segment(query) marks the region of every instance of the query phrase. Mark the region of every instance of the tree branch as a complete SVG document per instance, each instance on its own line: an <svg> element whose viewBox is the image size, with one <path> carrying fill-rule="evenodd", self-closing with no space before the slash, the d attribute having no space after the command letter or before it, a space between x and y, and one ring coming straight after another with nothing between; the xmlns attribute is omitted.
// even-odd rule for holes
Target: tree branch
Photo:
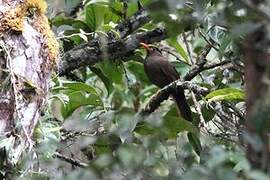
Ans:
<svg viewBox="0 0 270 180"><path fill-rule="evenodd" d="M226 64L231 63L231 61L230 60L226 60L224 61L223 61L219 63L207 65L201 66L197 66L197 65L190 70L185 76L183 79L186 81L190 81L191 80L195 77L200 73L206 70L212 69Z"/></svg>
<svg viewBox="0 0 270 180"><path fill-rule="evenodd" d="M126 19L115 27L115 30L118 31L121 39L127 36L136 30L143 25L150 21L150 17L147 11L141 8L132 16ZM113 36L114 32L110 31L108 34L109 37Z"/></svg>
<svg viewBox="0 0 270 180"><path fill-rule="evenodd" d="M174 90L175 92L175 89L181 87L184 89L189 89L195 93L195 94L204 95L208 94L209 92L210 91L206 88L204 87L201 87L191 82L181 82L181 80L177 80L166 86L160 90L154 95L152 97L148 103L145 107L145 108L141 110L140 114L143 115L147 115L153 112L159 107L162 102L169 98L169 97Z"/></svg>
<svg viewBox="0 0 270 180"><path fill-rule="evenodd" d="M166 33L164 28L157 28L153 30L148 32L138 33L133 34L128 37L127 36L133 32L146 23L150 21L150 17L147 12L142 7L138 7L138 11L132 16L126 19L115 27L114 31L109 31L106 38L104 44L104 38L99 37L87 43L81 44L80 46L76 47L65 53L60 64L59 63L58 72L60 76L67 75L71 71L80 67L85 66L93 65L103 60L108 58L113 59L117 58L120 59L128 56L132 54L134 50L138 48L140 42L152 43L160 41L166 38ZM115 32L119 33L117 37Z"/></svg>
<svg viewBox="0 0 270 180"><path fill-rule="evenodd" d="M67 162L75 166L81 167L85 168L88 167L88 164L84 163L69 157L63 155L57 152L55 152L53 156L57 158Z"/></svg>
<svg viewBox="0 0 270 180"><path fill-rule="evenodd" d="M157 42L162 40L166 38L166 33L165 29L160 27L148 32L138 33L129 36L129 37L115 41L108 42L105 46L100 44L100 41L96 40L92 41L89 43L83 44L77 47L76 47L65 53L63 59L59 65L58 72L60 76L66 75L71 71L79 67L93 65L103 60L108 58L113 59L117 58L118 59L124 58L132 54L134 50L138 48L140 42L151 43Z"/></svg>

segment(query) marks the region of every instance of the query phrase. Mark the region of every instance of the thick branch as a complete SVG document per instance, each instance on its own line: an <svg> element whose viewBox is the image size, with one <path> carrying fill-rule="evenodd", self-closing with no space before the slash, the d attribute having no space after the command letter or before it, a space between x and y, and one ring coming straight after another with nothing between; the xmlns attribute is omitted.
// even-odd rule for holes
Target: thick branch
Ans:
<svg viewBox="0 0 270 180"><path fill-rule="evenodd" d="M153 96L145 107L140 113L140 114L145 115L149 114L153 112L159 107L162 102L166 100L175 89L181 87L184 89L188 89L192 90L195 94L204 95L205 95L210 92L209 91L207 88L201 87L193 83L189 82L181 82L181 80L177 80L166 86L162 89L160 90Z"/></svg>
<svg viewBox="0 0 270 180"><path fill-rule="evenodd" d="M160 41L166 38L166 32L164 28L157 28L153 30L148 32L146 32L133 34L126 38L122 40L122 39L115 41L107 43L106 46L102 45L97 41L93 41L87 44L83 44L70 50L70 51L66 52L59 67L59 75L65 75L76 68L84 66L93 65L103 60L108 58L113 59L117 58L118 59L126 57L132 53L136 49L139 47L139 43L142 42L151 43Z"/></svg>
<svg viewBox="0 0 270 180"><path fill-rule="evenodd" d="M143 9L139 9L134 15L126 19L115 27L115 30L119 32L120 38L123 38L127 36L136 30L143 25L150 21L150 17L147 12ZM113 34L113 32L109 32L108 34L109 36Z"/></svg>
<svg viewBox="0 0 270 180"><path fill-rule="evenodd" d="M139 42L143 41L146 42L151 43L159 41L165 39L166 36L165 29L161 28L156 29L148 32L142 33L137 33L132 35L127 38L126 37L133 32L146 23L150 21L150 17L147 12L143 8L139 8L139 10L132 16L126 19L115 27L114 31L108 32L105 42L103 38L97 38L89 42L76 47L65 53L63 58L59 66L59 75L66 75L71 71L80 67L85 66L92 65L104 59L108 59L109 56L111 58L109 59L125 57L137 48L138 48ZM119 37L117 38L115 32L119 33Z"/></svg>

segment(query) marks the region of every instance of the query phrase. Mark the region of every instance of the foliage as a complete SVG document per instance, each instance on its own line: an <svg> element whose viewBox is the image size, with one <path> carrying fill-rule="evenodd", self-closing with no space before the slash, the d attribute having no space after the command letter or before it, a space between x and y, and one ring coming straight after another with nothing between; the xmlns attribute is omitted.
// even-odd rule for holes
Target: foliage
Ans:
<svg viewBox="0 0 270 180"><path fill-rule="evenodd" d="M140 29L146 31L161 25L167 26L168 38L160 44L179 56L180 61L168 54L169 59L183 77L190 69L190 64L194 63L210 42L213 47L206 57L207 63L212 64L218 63L228 59L233 62L234 66L221 66L204 71L197 76L192 81L211 90L207 97L197 96L195 101L190 92L186 93L195 118L195 122L201 121L202 116L208 126L204 129L179 117L173 101L169 100L162 103L158 110L150 115L145 117L140 116L139 112L147 103L151 97L157 90L146 77L141 60L145 55L144 50L138 49L135 56L130 57L129 61L118 64L109 59L92 67L82 67L74 72L80 81L75 81L56 76L52 77L51 92L49 100L49 108L45 110L44 115L35 131L35 138L37 142L35 153L25 157L18 172L23 179L134 179L269 179L267 174L251 168L239 139L239 133L243 130L241 125L245 112L245 95L243 81L243 65L241 51L238 46L245 35L255 30L262 22L252 23L257 14L238 1L207 0L179 1L155 1L143 0L142 3L149 11L153 20L149 22ZM86 0L77 18L70 17L61 12L50 20L57 30L64 52L98 36L106 36L106 32L113 29L123 18L119 13L123 8L123 3L119 0ZM87 162L89 166L85 168L75 167L55 156L56 151L83 162ZM191 140L186 136L191 132L202 146L200 154L196 153ZM137 9L137 1L129 1L127 16L134 14ZM222 119L222 113L229 116L232 121ZM196 111L199 103L201 110L201 115ZM38 164L39 168L32 168L31 164ZM1 141L0 146L9 143Z"/></svg>

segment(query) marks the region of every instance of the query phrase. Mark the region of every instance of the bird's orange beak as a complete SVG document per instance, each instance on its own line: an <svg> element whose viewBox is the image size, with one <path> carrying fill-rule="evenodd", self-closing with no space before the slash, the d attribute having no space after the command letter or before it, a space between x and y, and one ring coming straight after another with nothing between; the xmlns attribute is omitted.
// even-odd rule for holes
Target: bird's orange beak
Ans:
<svg viewBox="0 0 270 180"><path fill-rule="evenodd" d="M148 51L150 51L150 49L149 45L144 43L140 43L140 45Z"/></svg>

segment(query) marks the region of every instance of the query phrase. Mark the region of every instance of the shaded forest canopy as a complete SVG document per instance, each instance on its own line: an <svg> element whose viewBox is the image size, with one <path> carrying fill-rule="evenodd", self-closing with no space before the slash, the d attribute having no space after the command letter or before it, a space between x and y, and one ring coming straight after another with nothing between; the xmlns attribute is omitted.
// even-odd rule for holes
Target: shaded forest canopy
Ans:
<svg viewBox="0 0 270 180"><path fill-rule="evenodd" d="M2 4L15 9L1 14L0 38L1 86L0 112L5 112L9 108L9 115L1 114L1 123L12 115L10 128L1 134L0 145L0 177L10 179L19 177L37 179L188 179L270 179L269 121L269 61L269 28L270 16L267 10L270 6L269 1L259 0L202 0L177 1L155 0L128 1L122 0L97 0L47 1L48 6L41 1L25 0L15 5L7 1ZM142 42L158 48L164 58L169 61L180 75L179 79L161 88L154 85L147 76L144 65L148 52L141 47ZM172 96L178 89L183 89L191 112L193 121L184 118L179 111ZM22 110L18 107L30 107L36 103L36 111L29 126L15 118ZM26 151L15 155L18 159L15 167L10 159L18 141L24 145ZM34 62L23 65L25 71L17 72L15 66L22 62L17 60L20 54ZM28 43L24 43L24 37L34 37L36 43L29 54ZM8 95L16 102L14 106L6 107L3 98ZM34 75L26 74L31 68ZM166 72L155 75L161 77ZM16 105L20 102L24 103L20 106ZM26 117L31 115L21 113Z"/></svg>

